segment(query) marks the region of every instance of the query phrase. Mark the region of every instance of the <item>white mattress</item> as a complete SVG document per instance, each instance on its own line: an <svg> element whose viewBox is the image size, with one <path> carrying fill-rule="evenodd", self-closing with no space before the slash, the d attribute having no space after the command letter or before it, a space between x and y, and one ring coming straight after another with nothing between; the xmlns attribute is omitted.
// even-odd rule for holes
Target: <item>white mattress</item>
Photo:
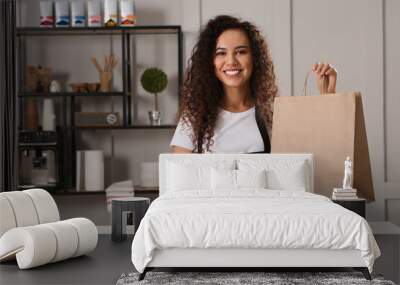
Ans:
<svg viewBox="0 0 400 285"><path fill-rule="evenodd" d="M223 192L220 197L204 195L200 196L197 191L169 192L156 199L151 205L142 221L134 238L132 246L132 262L140 273L152 259L156 249L179 248L234 248L307 249L355 249L360 251L367 267L372 271L374 260L381 254L367 222L360 216L332 202L326 197L306 192L270 190L262 189L249 189L229 193Z"/></svg>

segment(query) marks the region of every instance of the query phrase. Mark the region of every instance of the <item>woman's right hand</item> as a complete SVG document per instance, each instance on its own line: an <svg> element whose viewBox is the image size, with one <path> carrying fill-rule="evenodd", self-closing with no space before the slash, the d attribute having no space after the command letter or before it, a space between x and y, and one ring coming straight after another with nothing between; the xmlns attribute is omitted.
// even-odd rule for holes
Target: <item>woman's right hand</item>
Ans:
<svg viewBox="0 0 400 285"><path fill-rule="evenodd" d="M332 67L329 63L315 63L312 67L312 71L316 74L317 78L317 86L320 92L320 94L335 93L336 93L337 71L336 69Z"/></svg>

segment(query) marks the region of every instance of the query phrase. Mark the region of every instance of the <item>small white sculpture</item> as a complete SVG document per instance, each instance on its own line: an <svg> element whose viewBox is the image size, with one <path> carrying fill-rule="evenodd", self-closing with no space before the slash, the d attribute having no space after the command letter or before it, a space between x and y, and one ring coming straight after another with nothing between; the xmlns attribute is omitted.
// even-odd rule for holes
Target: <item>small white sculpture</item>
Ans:
<svg viewBox="0 0 400 285"><path fill-rule="evenodd" d="M344 163L344 174L343 185L343 189L353 189L353 163L350 158L351 157L347 157L345 162Z"/></svg>
<svg viewBox="0 0 400 285"><path fill-rule="evenodd" d="M54 80L52 82L51 80L50 87L50 92L61 92L61 87L58 81Z"/></svg>

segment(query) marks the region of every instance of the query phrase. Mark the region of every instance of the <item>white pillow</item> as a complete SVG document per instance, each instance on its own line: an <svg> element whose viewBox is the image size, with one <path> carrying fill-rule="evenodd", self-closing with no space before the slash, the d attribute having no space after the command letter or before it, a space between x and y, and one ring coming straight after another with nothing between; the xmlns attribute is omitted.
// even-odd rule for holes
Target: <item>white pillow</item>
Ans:
<svg viewBox="0 0 400 285"><path fill-rule="evenodd" d="M310 188L307 186L309 185L308 178L307 166L305 162L294 164L289 168L281 168L271 169L267 170L267 189L280 190L305 191Z"/></svg>
<svg viewBox="0 0 400 285"><path fill-rule="evenodd" d="M265 188L267 187L267 183L266 170L264 169L262 170L236 170L237 180L237 188Z"/></svg>
<svg viewBox="0 0 400 285"><path fill-rule="evenodd" d="M193 159L189 158L177 159L168 162L167 167L167 174L166 181L167 191L201 190L211 190L211 168L220 169L234 169L236 164L236 160L226 159L206 159L206 155L203 159Z"/></svg>
<svg viewBox="0 0 400 285"><path fill-rule="evenodd" d="M210 184L210 167L202 166L186 166L181 164L171 163L169 165L168 174L169 176L167 182L169 191L180 191L198 189L209 189L211 185Z"/></svg>
<svg viewBox="0 0 400 285"><path fill-rule="evenodd" d="M260 170L265 169L267 172L266 177L268 189L278 190L311 191L312 182L311 177L311 170L308 161L289 158L287 159L266 157L265 159L257 158L253 159L247 158L238 160L238 168L241 170Z"/></svg>
<svg viewBox="0 0 400 285"><path fill-rule="evenodd" d="M219 169L211 168L211 186L212 190L237 190L243 188L266 188L266 170L239 170Z"/></svg>
<svg viewBox="0 0 400 285"><path fill-rule="evenodd" d="M211 168L211 189L214 190L224 189L227 190L236 190L236 170Z"/></svg>

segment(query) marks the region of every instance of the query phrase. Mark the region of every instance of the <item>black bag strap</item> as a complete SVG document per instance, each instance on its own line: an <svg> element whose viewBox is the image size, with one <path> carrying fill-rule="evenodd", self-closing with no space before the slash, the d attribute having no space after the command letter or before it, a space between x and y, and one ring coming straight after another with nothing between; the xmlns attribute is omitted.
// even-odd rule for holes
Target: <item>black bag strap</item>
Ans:
<svg viewBox="0 0 400 285"><path fill-rule="evenodd" d="M262 137L264 145L264 151L260 152L253 152L256 153L270 153L271 151L271 146L269 137L267 129L265 124L259 113L257 106L255 109L255 116L258 128Z"/></svg>

